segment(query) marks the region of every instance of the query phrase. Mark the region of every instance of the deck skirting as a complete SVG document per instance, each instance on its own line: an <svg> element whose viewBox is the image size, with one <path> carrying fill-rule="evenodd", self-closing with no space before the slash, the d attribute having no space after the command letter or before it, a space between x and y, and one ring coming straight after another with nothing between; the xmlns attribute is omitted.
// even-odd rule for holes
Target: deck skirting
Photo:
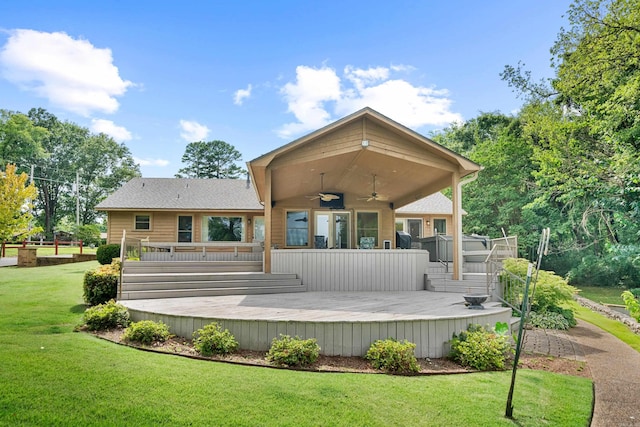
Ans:
<svg viewBox="0 0 640 427"><path fill-rule="evenodd" d="M311 250L302 249L298 250L271 250L271 272L280 272L295 273L307 287L308 291L317 292L417 291L425 289L424 274L428 271L429 261L429 252L422 250L354 250L331 249Z"/></svg>

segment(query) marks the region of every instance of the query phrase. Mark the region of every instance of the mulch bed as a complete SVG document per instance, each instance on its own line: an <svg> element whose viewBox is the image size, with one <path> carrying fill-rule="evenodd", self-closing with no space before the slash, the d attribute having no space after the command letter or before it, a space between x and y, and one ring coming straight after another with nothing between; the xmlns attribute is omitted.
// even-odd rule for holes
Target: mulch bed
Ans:
<svg viewBox="0 0 640 427"><path fill-rule="evenodd" d="M265 352L242 350L230 355L205 357L196 352L190 340L177 337L173 337L164 342L158 342L148 346L125 342L122 338L123 332L122 328L116 330L93 332L95 336L118 344L125 345L147 351L170 354L202 360L206 360L245 365L278 368L267 361L265 357ZM591 377L585 363L566 359L527 354L521 354L519 367L523 368L541 370L575 376ZM326 356L321 355L315 363L308 367L294 369L319 372L333 372L366 373L373 374L382 372L371 367L368 361L361 357ZM419 375L458 374L476 372L478 371L466 368L446 358L427 358L418 360L420 367Z"/></svg>

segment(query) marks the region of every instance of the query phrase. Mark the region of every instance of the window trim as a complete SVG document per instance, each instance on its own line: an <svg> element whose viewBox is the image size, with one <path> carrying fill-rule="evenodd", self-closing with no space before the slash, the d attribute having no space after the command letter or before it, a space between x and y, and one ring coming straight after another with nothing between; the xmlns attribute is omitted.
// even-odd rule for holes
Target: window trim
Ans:
<svg viewBox="0 0 640 427"><path fill-rule="evenodd" d="M133 231L137 231L146 232L153 231L153 215L150 213L134 213L133 218ZM149 217L148 222L148 228L138 228L138 224L139 222L137 218L143 216Z"/></svg>
<svg viewBox="0 0 640 427"><path fill-rule="evenodd" d="M189 232L190 234L190 240L187 242L183 242L186 243L193 243L194 241L194 215L186 215L178 214L176 217L176 222L177 222L176 226L177 232L177 241L180 242L180 235L181 231L182 233ZM189 230L181 230L180 227L180 218L182 217L187 217L191 218L191 229Z"/></svg>
<svg viewBox="0 0 640 427"><path fill-rule="evenodd" d="M200 234L202 243L213 242L246 242L247 236L247 219L246 215L223 215L205 214L201 216L201 229ZM239 241L233 240L226 240L222 241L218 240L209 240L208 228L208 224L209 218L213 217L224 218L241 218L241 237Z"/></svg>
<svg viewBox="0 0 640 427"><path fill-rule="evenodd" d="M284 212L284 248L310 248L310 242L311 219L311 213L310 209L286 209ZM305 245L288 245L288 234L289 230L287 222L288 222L288 214L291 212L305 212L307 220L306 222L307 236Z"/></svg>
<svg viewBox="0 0 640 427"><path fill-rule="evenodd" d="M358 226L358 215L361 213L375 213L377 217L377 221L375 243L374 248L378 249L382 247L381 234L381 227L382 215L380 210L370 209L359 209L355 211L354 220L355 221L354 228L355 243L359 248L360 240L359 232L360 228Z"/></svg>

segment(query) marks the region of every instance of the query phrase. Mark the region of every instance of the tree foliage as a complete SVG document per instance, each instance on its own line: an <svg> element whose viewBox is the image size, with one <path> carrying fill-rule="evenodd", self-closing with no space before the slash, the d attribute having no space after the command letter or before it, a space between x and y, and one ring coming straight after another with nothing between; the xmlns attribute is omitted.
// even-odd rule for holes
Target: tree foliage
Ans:
<svg viewBox="0 0 640 427"><path fill-rule="evenodd" d="M37 191L34 185L27 183L29 178L26 173L16 174L16 166L8 163L5 171L0 173L0 241L11 240L19 240L41 231L36 227L31 227L33 216L31 213L32 204L32 200L36 197Z"/></svg>
<svg viewBox="0 0 640 427"><path fill-rule="evenodd" d="M178 171L175 177L198 178L230 178L235 179L246 173L244 169L238 166L236 162L240 161L242 157L241 153L232 145L219 140L205 142L201 141L189 143L182 158L182 162L187 165Z"/></svg>
<svg viewBox="0 0 640 427"><path fill-rule="evenodd" d="M41 108L29 110L27 115L5 111L0 112L0 158L10 160L15 163L19 171L29 171L33 167L35 180L38 192L34 207L38 221L43 227L47 237L52 237L55 227L64 218L71 219L75 224L77 204L79 200L81 226L94 223L98 214L93 207L105 197L132 177L140 175L139 167L135 164L129 149L105 134L93 134L87 129L70 122L62 122L54 115Z"/></svg>

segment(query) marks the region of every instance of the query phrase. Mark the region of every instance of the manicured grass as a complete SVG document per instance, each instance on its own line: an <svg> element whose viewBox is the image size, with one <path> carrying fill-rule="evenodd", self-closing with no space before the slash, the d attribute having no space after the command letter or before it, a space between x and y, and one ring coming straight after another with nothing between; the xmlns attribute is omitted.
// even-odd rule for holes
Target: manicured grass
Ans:
<svg viewBox="0 0 640 427"><path fill-rule="evenodd" d="M577 319L583 320L593 324L599 327L605 331L615 336L636 350L640 352L640 336L631 331L626 325L619 321L605 317L574 302L571 302L570 305L574 312Z"/></svg>
<svg viewBox="0 0 640 427"><path fill-rule="evenodd" d="M43 246L42 247L35 245L29 245L26 247L33 247L37 248L37 256L50 256L55 255L55 247ZM58 255L80 253L79 247L75 246L70 247L68 246L58 246ZM5 252L6 257L18 257L18 248L7 248ZM83 253L95 253L97 248L83 247Z"/></svg>
<svg viewBox="0 0 640 427"><path fill-rule="evenodd" d="M129 425L304 426L308 425L381 426L395 425L420 426L480 425L487 426L536 426L543 425L586 426L589 419L592 395L591 382L587 379L519 369L514 400L514 421L503 418L511 372L498 372L442 376L403 377L379 375L299 372L193 360L175 356L143 352L101 340L87 334L71 332L82 316L81 283L84 270L98 266L93 262L26 269L2 268L0 273L0 425Z"/></svg>
<svg viewBox="0 0 640 427"><path fill-rule="evenodd" d="M580 286L578 295L584 298L586 298L598 303L611 304L618 304L623 305L624 303L621 297L622 292L626 289L615 287L607 287L585 286Z"/></svg>

